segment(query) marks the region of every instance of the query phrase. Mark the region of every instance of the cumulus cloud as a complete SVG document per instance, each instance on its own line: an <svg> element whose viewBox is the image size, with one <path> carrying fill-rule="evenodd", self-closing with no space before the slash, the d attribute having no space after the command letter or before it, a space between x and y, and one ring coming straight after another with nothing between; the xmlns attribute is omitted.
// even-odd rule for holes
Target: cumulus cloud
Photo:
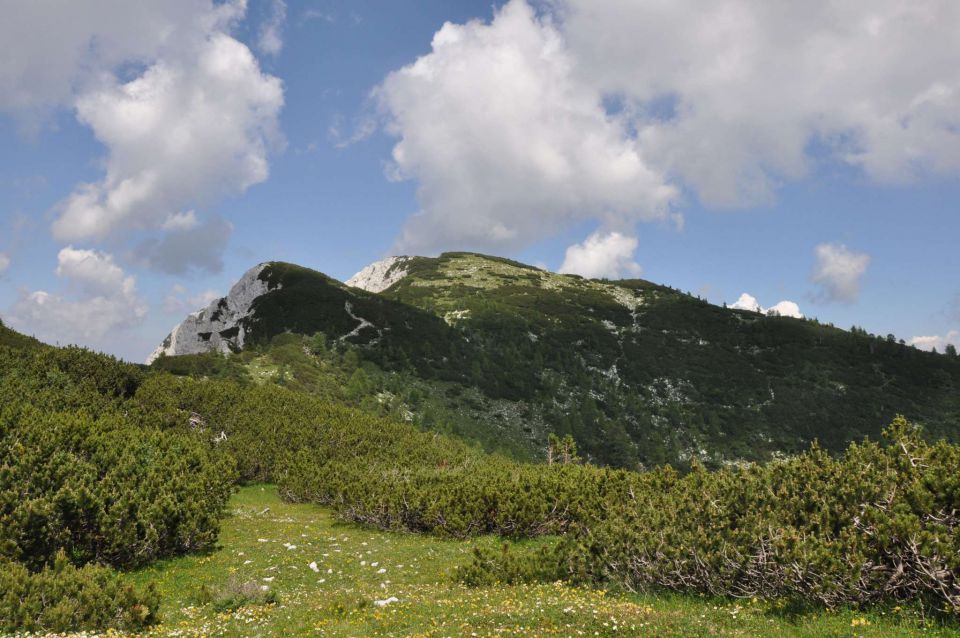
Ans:
<svg viewBox="0 0 960 638"><path fill-rule="evenodd" d="M742 293L738 300L729 306L731 309L744 310L756 312L762 312L762 307L756 298L747 293Z"/></svg>
<svg viewBox="0 0 960 638"><path fill-rule="evenodd" d="M792 301L784 300L765 310L765 313L770 316L778 316L798 318L803 318L804 316L801 312L798 304Z"/></svg>
<svg viewBox="0 0 960 638"><path fill-rule="evenodd" d="M956 330L951 330L944 335L922 336L917 336L910 339L908 343L913 346L925 350L931 350L935 349L939 352L944 352L948 345L952 345L960 350L960 331Z"/></svg>
<svg viewBox="0 0 960 638"><path fill-rule="evenodd" d="M81 185L63 202L61 212L53 227L55 237L65 241L101 239L124 230L159 228L179 214L223 196L238 193L268 177L267 149L271 140L277 137L276 118L284 101L280 80L262 73L249 48L224 33L215 33L201 43L192 55L158 61L137 78L124 84L113 78L77 99L77 115L110 150L103 181Z"/></svg>
<svg viewBox="0 0 960 638"><path fill-rule="evenodd" d="M183 231L193 229L200 223L194 210L171 214L165 219L161 226L162 230L179 231Z"/></svg>
<svg viewBox="0 0 960 638"><path fill-rule="evenodd" d="M135 277L126 274L115 262L111 255L92 250L76 249L71 246L59 251L56 273L64 282L64 290L58 294L44 291L23 292L8 314L10 322L15 328L48 341L89 345L117 331L139 325L146 315L147 306L137 293Z"/></svg>
<svg viewBox="0 0 960 638"><path fill-rule="evenodd" d="M433 36L432 51L412 64L390 74L373 94L387 119L387 132L399 139L393 149L390 176L395 179L416 179L422 211L407 222L396 250L413 252L453 246L490 247L518 246L543 236L545 232L576 220L599 219L613 227L627 227L632 221L664 218L677 193L661 173L651 167L629 135L625 121L604 111L600 94L572 77L573 62L557 29L522 0L514 0L498 11L490 24L476 21L461 25L447 23Z"/></svg>
<svg viewBox="0 0 960 638"><path fill-rule="evenodd" d="M9 267L11 262L9 256L4 253L0 253L0 274L4 273Z"/></svg>
<svg viewBox="0 0 960 638"><path fill-rule="evenodd" d="M575 274L590 278L608 278L613 279L633 277L639 277L642 272L642 267L633 260L638 243L638 239L615 232L604 234L598 232L591 235L582 243L573 245L567 248L564 261L557 272Z"/></svg>
<svg viewBox="0 0 960 638"><path fill-rule="evenodd" d="M815 247L816 265L810 280L818 287L815 300L821 303L839 302L844 303L853 303L859 298L861 280L870 265L871 259L868 254L851 251L845 245L824 243Z"/></svg>
<svg viewBox="0 0 960 638"><path fill-rule="evenodd" d="M782 301L769 308L764 308L755 297L747 293L742 293L738 300L729 306L731 309L744 310L761 313L769 316L788 317L803 319L804 316L800 309L799 305L795 302L787 300Z"/></svg>
<svg viewBox="0 0 960 638"><path fill-rule="evenodd" d="M187 313L193 312L206 307L214 300L223 296L212 290L208 290L191 295L183 285L176 283L164 297L162 307L164 313L172 315L181 315Z"/></svg>
<svg viewBox="0 0 960 638"><path fill-rule="evenodd" d="M25 3L4 2L0 24L0 110L25 118L48 114L51 109L72 106L77 91L97 81L100 73L127 62L141 62L155 58L163 50L200 36L215 23L234 18L244 10L241 3L229 2L215 8L209 0L171 0L153 3L136 3L125 0L81 0L65 3L54 0L36 0Z"/></svg>
<svg viewBox="0 0 960 638"><path fill-rule="evenodd" d="M960 4L949 0L813 0L807 3L771 3L765 0L720 0L706 5L698 0L544 0L539 15L527 0L510 0L489 23L446 24L433 36L432 52L388 76L374 94L386 116L388 132L399 139L393 153L393 177L417 180L421 211L408 222L399 242L401 249L452 245L510 247L540 236L543 232L587 217L626 231L628 222L660 218L677 199L678 187L713 208L770 204L782 184L805 177L820 163L849 165L877 182L899 184L930 175L956 175L960 170L960 49Z"/></svg>
<svg viewBox="0 0 960 638"><path fill-rule="evenodd" d="M90 128L107 150L103 179L77 186L58 206L52 230L56 240L71 242L125 238L134 233L179 232L200 223L194 211L267 179L269 151L283 144L277 119L284 102L281 80L262 72L253 53L230 33L245 16L246 1L180 0L145 4L114 0L81 0L65 4L46 0L37 0L4 12L0 27L0 109L22 119L40 118L59 108L73 109L79 121ZM266 24L278 40L286 7L278 0ZM206 260L216 264L219 255ZM223 249L215 243L208 250Z"/></svg>
<svg viewBox="0 0 960 638"><path fill-rule="evenodd" d="M279 54L283 46L283 28L286 21L287 11L287 7L284 0L273 0L270 11L270 16L262 23L258 36L257 48L263 53L269 55L275 55Z"/></svg>
<svg viewBox="0 0 960 638"><path fill-rule="evenodd" d="M799 4L770 3L763 0L722 0L705 5L697 0L623 2L619 0L558 0L553 3L577 69L577 78L605 94L622 96L636 112L641 145L656 164L677 174L710 205L735 206L770 201L779 182L804 175L811 167L810 147L819 145L836 160L861 168L870 177L883 182L907 182L923 172L954 174L960 169L960 73L957 68L960 46L955 34L960 24L960 6L950 0L858 0L843 2L820 0Z"/></svg>

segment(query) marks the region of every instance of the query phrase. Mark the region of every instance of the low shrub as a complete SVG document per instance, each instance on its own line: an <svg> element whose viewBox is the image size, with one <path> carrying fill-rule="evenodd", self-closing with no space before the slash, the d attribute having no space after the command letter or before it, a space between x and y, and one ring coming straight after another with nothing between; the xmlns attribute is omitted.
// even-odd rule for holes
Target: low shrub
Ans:
<svg viewBox="0 0 960 638"><path fill-rule="evenodd" d="M36 343L24 348L0 347L0 559L15 560L34 572L49 567L60 549L76 567L92 562L120 568L140 567L155 559L209 547L216 541L220 520L236 476L232 458L219 452L209 438L188 428L166 429L161 411L145 412L132 399L144 378L141 369L79 348L58 349Z"/></svg>
<svg viewBox="0 0 960 638"><path fill-rule="evenodd" d="M93 565L74 567L61 552L49 568L33 573L21 564L0 559L0 632L55 632L104 629L135 630L144 628L156 622L160 595L151 587L138 589L124 583L121 577L111 569Z"/></svg>
<svg viewBox="0 0 960 638"><path fill-rule="evenodd" d="M511 585L536 582L550 582L562 579L566 576L558 560L558 554L553 547L545 546L533 551L526 549L516 550L508 543L504 543L499 551L478 547L474 548L472 561L457 568L455 575L456 580L472 587L489 586L504 584Z"/></svg>
<svg viewBox="0 0 960 638"><path fill-rule="evenodd" d="M58 550L63 549L75 565L95 562L123 568L139 567L160 558L210 547L217 538L219 522L233 488L234 474L232 461L216 453L190 433L163 432L130 425L120 414L93 419L81 413L48 412L30 407L11 415L0 406L0 556L23 563L34 571L50 564Z"/></svg>
<svg viewBox="0 0 960 638"><path fill-rule="evenodd" d="M549 555L479 552L459 576L467 584L562 578L578 582L612 583L630 590L664 589L731 597L780 598L811 601L831 607L911 600L942 612L960 614L960 448L943 442L929 446L899 417L886 432L886 445L869 442L853 445L837 459L816 448L788 461L708 472L699 466L683 477L666 468L643 475L647 483L601 517L583 518Z"/></svg>

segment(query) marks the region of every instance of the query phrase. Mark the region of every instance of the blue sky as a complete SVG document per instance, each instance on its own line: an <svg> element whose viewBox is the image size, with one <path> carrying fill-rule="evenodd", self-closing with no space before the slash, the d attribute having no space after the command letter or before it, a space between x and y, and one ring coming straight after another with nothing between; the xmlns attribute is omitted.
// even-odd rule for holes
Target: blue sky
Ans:
<svg viewBox="0 0 960 638"><path fill-rule="evenodd" d="M953 39L959 15L947 2L852 2L842 9L818 2L803 20L753 0L728 0L705 12L691 0L674 3L561 0L539 3L250 0L250 4L180 0L137 13L107 0L78 2L73 20L38 3L0 28L0 53L10 62L0 78L0 318L48 341L79 343L141 361L180 318L261 261L285 259L343 278L393 252L435 254L447 249L472 249L593 276L640 276L704 296L714 303L734 303L746 292L766 308L788 299L806 316L912 340L924 347L960 341L960 260L954 247L960 230L960 49Z"/></svg>

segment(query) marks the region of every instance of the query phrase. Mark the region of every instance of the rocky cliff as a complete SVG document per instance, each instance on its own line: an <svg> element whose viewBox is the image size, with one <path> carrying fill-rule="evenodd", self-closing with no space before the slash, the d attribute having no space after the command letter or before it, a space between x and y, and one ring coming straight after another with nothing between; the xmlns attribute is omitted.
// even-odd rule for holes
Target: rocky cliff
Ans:
<svg viewBox="0 0 960 638"><path fill-rule="evenodd" d="M272 288L261 276L267 264L260 264L245 273L226 296L214 301L207 307L189 315L173 329L163 342L148 358L145 363L149 364L161 356L171 356L202 353L211 351L230 352L241 350L244 345L247 327L247 320L250 316L253 302Z"/></svg>

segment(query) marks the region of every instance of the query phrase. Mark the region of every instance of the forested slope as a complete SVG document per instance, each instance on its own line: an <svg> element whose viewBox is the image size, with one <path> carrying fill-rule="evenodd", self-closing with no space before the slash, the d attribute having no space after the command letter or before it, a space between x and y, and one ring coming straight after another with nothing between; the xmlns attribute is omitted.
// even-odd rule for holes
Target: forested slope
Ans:
<svg viewBox="0 0 960 638"><path fill-rule="evenodd" d="M543 458L549 434L574 436L585 456L594 462L638 469L664 463L687 467L694 458L712 467L737 460L761 460L806 449L814 440L835 454L863 436L878 437L883 424L902 413L935 436L955 440L960 429L960 358L919 351L892 338L882 338L805 320L721 308L681 292L641 280L607 282L551 273L504 259L465 253L449 253L436 258L408 258L393 265L395 283L378 294L350 287L309 269L282 263L268 264L261 273L271 290L257 299L243 325L249 336L244 349L269 359L276 339L290 333L311 337L322 332L326 349L366 362L366 393L423 426L472 440L505 442L502 448L522 458ZM320 373L300 364L299 371L315 378Z"/></svg>

